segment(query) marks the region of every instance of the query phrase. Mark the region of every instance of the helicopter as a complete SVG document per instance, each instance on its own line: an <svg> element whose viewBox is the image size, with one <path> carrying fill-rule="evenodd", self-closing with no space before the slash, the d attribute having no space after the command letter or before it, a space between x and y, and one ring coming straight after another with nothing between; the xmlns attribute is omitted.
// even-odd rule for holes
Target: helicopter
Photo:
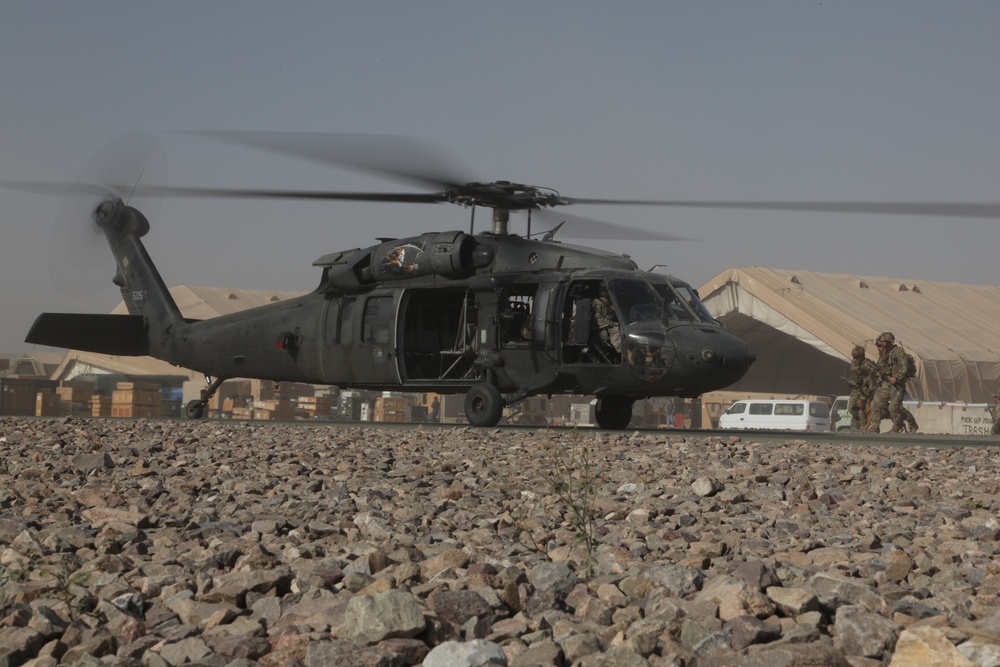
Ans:
<svg viewBox="0 0 1000 667"><path fill-rule="evenodd" d="M117 265L113 282L120 289L128 315L41 313L26 336L27 343L125 356L150 356L205 374L209 386L185 406L188 418L204 418L209 402L224 381L237 378L299 382L348 388L464 394L465 417L475 427L498 425L505 408L535 394L586 394L596 396L595 421L603 429L626 429L636 400L657 396L695 397L733 384L747 373L756 355L710 314L693 287L678 277L641 270L629 257L593 248L562 243L554 238L563 224L593 224L586 219L566 215L540 238L531 234L531 217L571 204L605 204L925 213L920 205L880 204L765 202L710 202L568 198L550 189L507 181L470 182L454 175L401 138L367 135L231 131L204 133L221 140L364 170L432 187L430 193L326 192L145 186L142 192L160 196L274 198L457 204L472 210L469 231L430 232L403 238L381 238L372 246L329 252L312 263L321 273L318 286L309 294L205 320L185 319L142 243L151 223L128 199L140 186L78 182L76 190L101 196L89 213L92 225L104 235ZM508 229L511 211L528 213L528 231L522 236ZM474 228L476 209L491 209L492 228L477 233ZM3 182L8 187L37 190L38 184ZM615 234L639 231L602 222Z"/></svg>

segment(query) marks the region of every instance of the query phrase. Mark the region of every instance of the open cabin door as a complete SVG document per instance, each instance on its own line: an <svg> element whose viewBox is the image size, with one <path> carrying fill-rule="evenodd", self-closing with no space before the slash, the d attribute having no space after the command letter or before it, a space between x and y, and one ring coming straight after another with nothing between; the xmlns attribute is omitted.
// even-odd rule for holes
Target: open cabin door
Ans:
<svg viewBox="0 0 1000 667"><path fill-rule="evenodd" d="M474 293L465 288L436 288L406 290L402 300L399 330L399 373L404 383L419 384L429 380L461 383L472 382L476 377L473 364L477 354L478 307Z"/></svg>

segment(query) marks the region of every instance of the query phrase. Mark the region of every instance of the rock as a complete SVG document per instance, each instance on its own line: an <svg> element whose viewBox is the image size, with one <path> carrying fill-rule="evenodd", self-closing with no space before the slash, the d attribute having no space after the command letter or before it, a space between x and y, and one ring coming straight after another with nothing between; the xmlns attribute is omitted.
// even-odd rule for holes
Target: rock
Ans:
<svg viewBox="0 0 1000 667"><path fill-rule="evenodd" d="M373 597L365 595L358 595L351 598L345 612L345 624L352 639L362 644L374 644L386 639L399 637L403 638L414 637L426 628L426 622L417 600L412 594L394 589Z"/></svg>
<svg viewBox="0 0 1000 667"><path fill-rule="evenodd" d="M996 665L1000 632L1000 523L989 448L924 449L914 461L886 460L884 448L697 437L677 432L630 436L598 431L395 430L337 425L94 419L68 422L0 417L0 659L41 667L60 664L169 667L173 660L231 667L337 664L410 665L428 661L441 646L481 648L480 659L596 667L680 665L851 665L863 667L907 659ZM586 553L564 507L542 507L552 447L600 452L601 470L593 506L593 575L584 575Z"/></svg>
<svg viewBox="0 0 1000 667"><path fill-rule="evenodd" d="M732 663L734 667L853 667L851 662L831 645L815 642L805 644L794 644L772 647L764 645L761 650L748 656L742 657ZM935 663L908 663L912 665Z"/></svg>
<svg viewBox="0 0 1000 667"><path fill-rule="evenodd" d="M699 497L712 497L724 488L723 484L713 477L705 476L701 476L694 481L691 486L692 491Z"/></svg>
<svg viewBox="0 0 1000 667"><path fill-rule="evenodd" d="M379 647L364 646L348 641L327 641L321 640L310 642L306 651L304 663L305 667L329 667L335 665L349 665L353 667L403 667L407 664L402 655Z"/></svg>
<svg viewBox="0 0 1000 667"><path fill-rule="evenodd" d="M733 649L741 650L751 645L765 643L777 639L781 634L780 627L767 624L754 616L742 615L734 618L726 623L725 628L730 632L730 644Z"/></svg>
<svg viewBox="0 0 1000 667"><path fill-rule="evenodd" d="M857 580L831 573L819 573L811 579L810 584L819 599L820 605L826 612L833 613L840 607L846 605L861 605L874 613L887 613L890 605L871 587Z"/></svg>
<svg viewBox="0 0 1000 667"><path fill-rule="evenodd" d="M775 612L775 604L759 590L749 586L744 582L728 575L721 575L707 581L695 599L713 602L719 606L719 617L724 621L728 621L745 614L761 618L771 615Z"/></svg>
<svg viewBox="0 0 1000 667"><path fill-rule="evenodd" d="M481 639L477 639L467 642L447 641L433 648L424 659L422 667L483 667L496 665L503 667L508 665L507 657L498 644Z"/></svg>
<svg viewBox="0 0 1000 667"><path fill-rule="evenodd" d="M881 659L884 655L892 653L899 635L900 627L895 623L885 618L872 613L862 606L846 605L838 608L834 624L834 630L841 641L845 651L849 655Z"/></svg>
<svg viewBox="0 0 1000 667"><path fill-rule="evenodd" d="M567 565L560 563L544 562L532 569L528 576L529 580L537 591L550 591L554 593L560 598L565 598L572 590L577 580L577 576Z"/></svg>
<svg viewBox="0 0 1000 667"><path fill-rule="evenodd" d="M908 667L914 665L933 665L937 667L977 667L975 663L967 657L952 644L943 630L929 626L917 626L903 630L899 635L892 658L889 663L890 667Z"/></svg>
<svg viewBox="0 0 1000 667"><path fill-rule="evenodd" d="M772 586L766 589L766 594L775 604L778 610L787 617L796 617L805 613L819 610L819 600L812 591L804 588Z"/></svg>
<svg viewBox="0 0 1000 667"><path fill-rule="evenodd" d="M434 591L427 598L428 607L440 617L455 625L460 626L473 617L483 617L491 612L491 607L481 595L473 591Z"/></svg>

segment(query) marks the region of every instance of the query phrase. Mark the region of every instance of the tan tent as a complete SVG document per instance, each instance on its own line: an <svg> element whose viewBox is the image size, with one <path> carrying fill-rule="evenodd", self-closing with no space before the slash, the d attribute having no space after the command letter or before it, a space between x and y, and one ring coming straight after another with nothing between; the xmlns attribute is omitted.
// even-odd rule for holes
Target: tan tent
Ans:
<svg viewBox="0 0 1000 667"><path fill-rule="evenodd" d="M869 358L878 358L873 339L884 330L893 332L899 344L916 358L917 376L907 387L911 398L919 401L992 403L991 394L1000 389L1000 287L823 273L752 267L726 270L698 288L710 312L751 346L758 358L748 375L730 389L742 391L836 395L850 392L842 379L849 367L850 351L855 344L865 345Z"/></svg>

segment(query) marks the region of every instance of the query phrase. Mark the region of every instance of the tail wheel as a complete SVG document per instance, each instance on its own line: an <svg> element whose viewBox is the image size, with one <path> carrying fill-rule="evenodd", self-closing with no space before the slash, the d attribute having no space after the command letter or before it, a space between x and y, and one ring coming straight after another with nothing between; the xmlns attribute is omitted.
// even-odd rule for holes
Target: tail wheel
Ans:
<svg viewBox="0 0 1000 667"><path fill-rule="evenodd" d="M465 414L468 421L472 426L485 427L495 426L501 418L504 405L500 392L495 386L485 383L480 383L470 388L465 397Z"/></svg>
<svg viewBox="0 0 1000 667"><path fill-rule="evenodd" d="M623 397L606 397L597 399L595 411L595 418L598 426L603 429L616 430L626 429L632 418L633 400Z"/></svg>

